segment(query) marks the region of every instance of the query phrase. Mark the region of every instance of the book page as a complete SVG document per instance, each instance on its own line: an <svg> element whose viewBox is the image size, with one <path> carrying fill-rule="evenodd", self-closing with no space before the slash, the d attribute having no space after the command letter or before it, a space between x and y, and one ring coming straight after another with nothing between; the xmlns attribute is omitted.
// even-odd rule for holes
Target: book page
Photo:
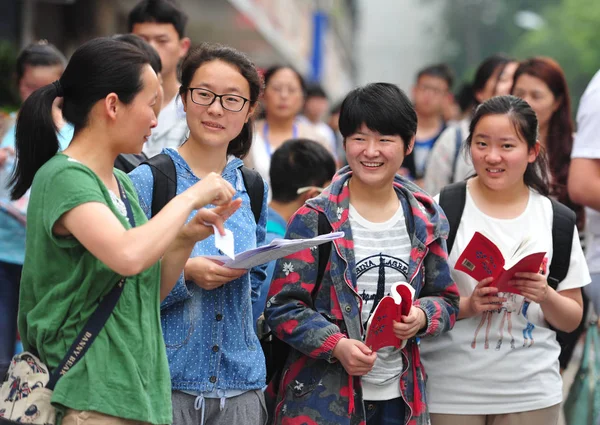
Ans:
<svg viewBox="0 0 600 425"><path fill-rule="evenodd" d="M508 269L519 262L523 258L531 254L540 251L536 251L536 240L531 234L524 237L520 242L515 245L511 251L506 256L505 269Z"/></svg>

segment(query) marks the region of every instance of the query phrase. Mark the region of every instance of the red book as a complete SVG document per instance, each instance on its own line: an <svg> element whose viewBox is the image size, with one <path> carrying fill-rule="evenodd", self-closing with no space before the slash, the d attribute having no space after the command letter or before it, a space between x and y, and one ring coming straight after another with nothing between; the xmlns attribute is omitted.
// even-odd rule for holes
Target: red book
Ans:
<svg viewBox="0 0 600 425"><path fill-rule="evenodd" d="M413 303L414 289L406 283L402 282L392 286L391 296L387 296L383 297L375 309L368 323L365 344L374 351L384 347L391 346L398 348L402 348L406 345L406 341L402 341L395 336L393 332L393 321L400 322L403 315L408 316Z"/></svg>
<svg viewBox="0 0 600 425"><path fill-rule="evenodd" d="M498 248L489 238L476 231L471 240L456 262L454 268L467 274L479 282L488 277L495 278L489 286L498 288L499 292L507 292L521 295L520 291L508 283L514 277L515 273L522 272L538 273L546 252L535 252L533 240L529 238L524 239L513 251L512 255L506 260Z"/></svg>

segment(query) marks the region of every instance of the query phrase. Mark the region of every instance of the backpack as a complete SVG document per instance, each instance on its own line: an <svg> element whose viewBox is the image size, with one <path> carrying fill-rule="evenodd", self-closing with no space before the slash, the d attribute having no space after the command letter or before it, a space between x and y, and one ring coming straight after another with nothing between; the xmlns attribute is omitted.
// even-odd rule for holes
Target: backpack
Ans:
<svg viewBox="0 0 600 425"><path fill-rule="evenodd" d="M549 286L556 290L559 284L567 275L569 268L573 235L576 222L575 213L569 208L550 197L553 211L552 234L553 256L549 269L547 279ZM452 249L460 223L466 200L466 182L462 181L444 187L440 193L439 204L445 213L450 226L450 230L447 242L448 255ZM550 326L556 332L558 341L561 347L561 367L565 368L576 344L584 329L586 315L584 311L580 325L575 331L569 333L557 330Z"/></svg>
<svg viewBox="0 0 600 425"><path fill-rule="evenodd" d="M154 216L172 199L176 196L177 184L177 178L175 164L169 155L165 154L159 154L141 163L150 166L153 178L153 195L151 209L152 216ZM250 199L250 206L257 224L260 218L264 197L264 182L259 173L242 165L241 170L243 180Z"/></svg>

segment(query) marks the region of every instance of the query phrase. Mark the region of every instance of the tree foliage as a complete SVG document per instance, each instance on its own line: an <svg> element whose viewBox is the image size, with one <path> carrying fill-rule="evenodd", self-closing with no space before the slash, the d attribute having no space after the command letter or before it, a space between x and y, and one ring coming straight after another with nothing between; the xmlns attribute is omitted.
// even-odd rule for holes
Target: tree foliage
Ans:
<svg viewBox="0 0 600 425"><path fill-rule="evenodd" d="M466 80L471 78L474 70L485 57L498 52L505 52L519 60L534 56L548 56L554 58L563 68L566 74L575 107L588 82L600 66L600 0L446 0L446 27L448 34L446 45L442 46L442 54L456 70L458 76ZM545 23L543 27L533 30L528 30L518 26L514 17L521 11L530 11L540 15Z"/></svg>

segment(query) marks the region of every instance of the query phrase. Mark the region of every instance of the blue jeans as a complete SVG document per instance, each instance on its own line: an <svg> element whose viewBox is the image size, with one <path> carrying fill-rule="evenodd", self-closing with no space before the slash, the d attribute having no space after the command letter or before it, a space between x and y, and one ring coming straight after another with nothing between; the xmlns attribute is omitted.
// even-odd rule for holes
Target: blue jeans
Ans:
<svg viewBox="0 0 600 425"><path fill-rule="evenodd" d="M17 330L17 319L20 279L21 277L22 265L0 262L0 382L3 380L6 373L15 350L15 346Z"/></svg>
<svg viewBox="0 0 600 425"><path fill-rule="evenodd" d="M366 417L366 425L404 425L405 421L405 402L401 397L399 398L382 401L364 401Z"/></svg>

